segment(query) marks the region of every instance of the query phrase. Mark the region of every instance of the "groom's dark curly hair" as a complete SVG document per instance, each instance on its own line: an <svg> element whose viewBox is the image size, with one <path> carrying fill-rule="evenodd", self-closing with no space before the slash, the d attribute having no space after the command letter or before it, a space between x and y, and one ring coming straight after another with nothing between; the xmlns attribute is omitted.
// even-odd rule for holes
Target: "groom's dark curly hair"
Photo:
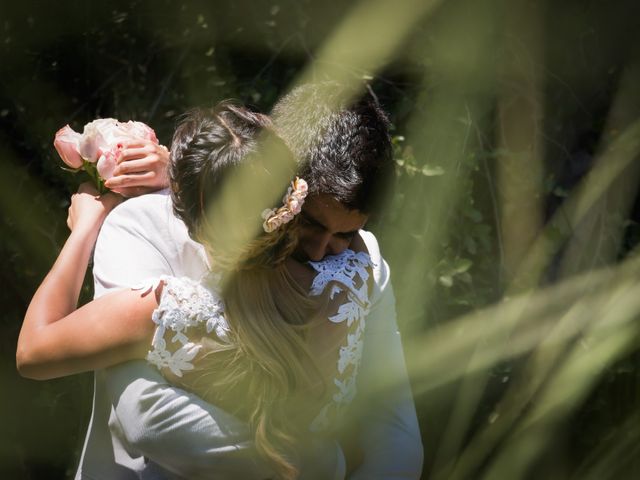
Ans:
<svg viewBox="0 0 640 480"><path fill-rule="evenodd" d="M302 85L294 89L276 104L271 115L276 131L285 141L300 163L299 170L301 177L308 181L310 194L328 194L347 208L369 214L378 211L389 190L394 174L394 166L390 137L388 132L389 122L372 90L366 85L363 94L335 82L323 82Z"/></svg>

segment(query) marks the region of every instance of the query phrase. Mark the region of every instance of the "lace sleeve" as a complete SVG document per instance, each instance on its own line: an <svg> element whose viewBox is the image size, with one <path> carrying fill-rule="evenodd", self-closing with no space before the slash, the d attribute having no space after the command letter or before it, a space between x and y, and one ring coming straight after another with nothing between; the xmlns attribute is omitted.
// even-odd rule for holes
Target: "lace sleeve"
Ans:
<svg viewBox="0 0 640 480"><path fill-rule="evenodd" d="M228 335L229 329L224 316L224 307L222 302L216 294L199 282L186 278L162 277L155 285L163 284L162 295L158 306L152 316L153 322L157 325L147 360L160 369L168 368L172 374L182 378L183 372L194 369L192 361L202 346L199 342L193 342L193 336L199 332L205 332L209 335L214 334L220 342L229 343Z"/></svg>
<svg viewBox="0 0 640 480"><path fill-rule="evenodd" d="M348 249L340 254L326 257L322 261L309 263L317 272L310 290L312 297L327 293L334 310L327 318L332 324L346 324L346 329L342 330L344 335L337 349L337 363L335 367L330 401L325 404L313 421L310 427L312 431L325 431L337 424L356 394L356 380L362 355L365 320L370 308L369 294L372 263L368 254L364 252L356 252Z"/></svg>

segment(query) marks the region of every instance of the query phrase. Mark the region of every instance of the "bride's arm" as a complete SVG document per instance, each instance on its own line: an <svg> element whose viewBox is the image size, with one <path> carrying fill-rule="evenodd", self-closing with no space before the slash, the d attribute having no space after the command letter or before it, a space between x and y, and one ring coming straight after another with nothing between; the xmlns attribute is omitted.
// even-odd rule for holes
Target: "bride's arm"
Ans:
<svg viewBox="0 0 640 480"><path fill-rule="evenodd" d="M150 316L157 303L154 295L141 296L139 292L131 291L117 292L75 310L91 252L101 224L107 213L120 201L115 195L109 194L98 197L92 187L83 184L73 197L69 213L68 223L72 231L54 265L36 292L27 310L18 341L16 360L18 369L23 376L36 379L47 379L76 373L114 364L125 360L144 357L146 347L154 329Z"/></svg>

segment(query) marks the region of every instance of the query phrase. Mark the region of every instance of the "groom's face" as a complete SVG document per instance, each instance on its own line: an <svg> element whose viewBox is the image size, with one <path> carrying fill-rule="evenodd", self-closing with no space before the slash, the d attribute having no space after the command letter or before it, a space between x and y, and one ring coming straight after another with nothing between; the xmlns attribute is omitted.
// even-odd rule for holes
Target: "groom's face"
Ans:
<svg viewBox="0 0 640 480"><path fill-rule="evenodd" d="M369 216L355 210L350 210L328 195L320 194L308 197L303 206L300 219L301 229L298 246L294 254L295 259L301 261L318 261L329 255L336 255L348 248L359 229L363 228Z"/></svg>

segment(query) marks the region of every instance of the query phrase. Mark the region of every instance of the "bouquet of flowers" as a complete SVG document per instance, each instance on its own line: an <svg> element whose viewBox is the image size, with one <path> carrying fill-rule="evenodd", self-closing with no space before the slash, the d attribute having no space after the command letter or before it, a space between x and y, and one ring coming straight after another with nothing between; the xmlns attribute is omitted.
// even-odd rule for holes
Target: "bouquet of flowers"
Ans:
<svg viewBox="0 0 640 480"><path fill-rule="evenodd" d="M54 141L54 145L58 153L64 162L74 172L83 171L87 172L100 192L105 192L104 181L112 177L123 148L124 142L139 139L149 140L157 144L159 143L154 130L144 123L135 121L121 122L115 119L109 118L95 120L85 125L82 135L75 131L67 125L57 132Z"/></svg>

